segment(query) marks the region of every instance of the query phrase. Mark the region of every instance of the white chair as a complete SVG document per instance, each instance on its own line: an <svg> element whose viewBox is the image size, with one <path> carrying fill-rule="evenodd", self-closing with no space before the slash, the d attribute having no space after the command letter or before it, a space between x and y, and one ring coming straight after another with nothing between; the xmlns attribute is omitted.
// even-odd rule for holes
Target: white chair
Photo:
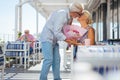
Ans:
<svg viewBox="0 0 120 80"><path fill-rule="evenodd" d="M30 54L30 43L28 42L18 42L14 41L16 42L9 42L5 43L5 47L4 51L6 59L7 58L19 58L20 60L20 65L23 65L24 62L24 68L25 70L28 66L29 68Z"/></svg>
<svg viewBox="0 0 120 80"><path fill-rule="evenodd" d="M33 57L34 56L33 60L33 64L36 64L37 62L41 62L41 61L43 57L40 50L41 49L41 45L39 41L35 41L37 42L34 42L33 49L33 55L34 53Z"/></svg>
<svg viewBox="0 0 120 80"><path fill-rule="evenodd" d="M4 74L5 62L5 55L3 54L3 50L1 46L0 47L1 48L0 55L0 66L1 74L1 78L0 79L3 80L4 80Z"/></svg>

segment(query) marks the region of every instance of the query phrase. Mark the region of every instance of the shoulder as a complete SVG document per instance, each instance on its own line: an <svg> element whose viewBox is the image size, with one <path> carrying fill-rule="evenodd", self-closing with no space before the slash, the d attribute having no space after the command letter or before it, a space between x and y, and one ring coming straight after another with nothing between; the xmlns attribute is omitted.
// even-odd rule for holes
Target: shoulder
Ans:
<svg viewBox="0 0 120 80"><path fill-rule="evenodd" d="M65 15L68 14L68 10L66 9L60 9L55 12L59 15L67 16Z"/></svg>
<svg viewBox="0 0 120 80"><path fill-rule="evenodd" d="M89 26L88 30L90 31L94 31L94 28L91 26Z"/></svg>
<svg viewBox="0 0 120 80"><path fill-rule="evenodd" d="M55 17L55 16L59 17L59 15L65 16L67 13L68 15L69 9L65 8L66 9L59 9L52 12L50 16L49 14L49 17Z"/></svg>
<svg viewBox="0 0 120 80"><path fill-rule="evenodd" d="M31 35L30 33L29 36L33 37L32 33Z"/></svg>
<svg viewBox="0 0 120 80"><path fill-rule="evenodd" d="M95 29L94 28L90 26L88 30L88 33L95 33Z"/></svg>
<svg viewBox="0 0 120 80"><path fill-rule="evenodd" d="M50 17L50 21L54 21L52 22L59 21L63 21L67 18L68 14L66 10L62 9L58 10L54 12L53 13Z"/></svg>

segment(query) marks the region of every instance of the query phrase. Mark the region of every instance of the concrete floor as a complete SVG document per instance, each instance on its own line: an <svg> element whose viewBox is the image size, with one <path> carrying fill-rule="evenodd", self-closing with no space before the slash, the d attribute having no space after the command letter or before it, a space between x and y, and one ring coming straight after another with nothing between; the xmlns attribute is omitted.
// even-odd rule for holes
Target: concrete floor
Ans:
<svg viewBox="0 0 120 80"><path fill-rule="evenodd" d="M5 69L4 78L6 80L39 80L40 73L42 65L42 60L41 63L38 64L34 66L31 66L29 69L25 70L23 68L19 67L13 67ZM61 72L61 76L62 80L70 80L71 74L71 72L70 71L66 71L64 67L64 54L62 49L60 50L61 60L61 67L60 68ZM48 75L48 80L53 80L53 75L51 69L50 70L50 71Z"/></svg>

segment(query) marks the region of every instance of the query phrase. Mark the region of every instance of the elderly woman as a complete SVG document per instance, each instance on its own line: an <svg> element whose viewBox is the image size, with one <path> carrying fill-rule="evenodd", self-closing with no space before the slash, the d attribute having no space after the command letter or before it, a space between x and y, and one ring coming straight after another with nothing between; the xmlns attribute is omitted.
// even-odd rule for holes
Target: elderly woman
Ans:
<svg viewBox="0 0 120 80"><path fill-rule="evenodd" d="M24 35L23 35L18 39L21 41L30 42L31 43L30 46L30 53L34 52L33 51L33 44L35 41L35 39L33 35L31 34L30 33L28 29L27 29L25 30L24 31Z"/></svg>
<svg viewBox="0 0 120 80"><path fill-rule="evenodd" d="M81 27L82 27L87 30L88 30L86 34L83 36L82 37L79 41L80 41L80 43L84 45L85 43L85 39L90 39L90 45L94 45L95 43L95 31L93 27L91 25L93 21L92 22L92 17L90 13L86 10L84 10L80 17L78 19L79 23L80 21Z"/></svg>
<svg viewBox="0 0 120 80"><path fill-rule="evenodd" d="M77 20L79 21L77 22L80 22L82 28L86 29L87 31L78 41L81 45L85 45L87 39L88 40L89 40L88 44L89 42L89 45L95 45L95 31L93 27L91 26L89 25L91 25L93 21L92 22L92 17L89 11L85 10L83 10L82 14L80 16ZM74 58L76 58L77 46L76 44L74 47Z"/></svg>

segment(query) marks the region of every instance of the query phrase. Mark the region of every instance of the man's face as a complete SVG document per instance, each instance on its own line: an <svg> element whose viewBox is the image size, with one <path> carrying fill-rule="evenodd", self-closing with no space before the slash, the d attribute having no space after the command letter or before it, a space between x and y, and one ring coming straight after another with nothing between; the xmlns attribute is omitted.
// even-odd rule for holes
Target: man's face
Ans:
<svg viewBox="0 0 120 80"><path fill-rule="evenodd" d="M71 12L70 15L72 18L75 18L80 16L81 15L77 12Z"/></svg>

